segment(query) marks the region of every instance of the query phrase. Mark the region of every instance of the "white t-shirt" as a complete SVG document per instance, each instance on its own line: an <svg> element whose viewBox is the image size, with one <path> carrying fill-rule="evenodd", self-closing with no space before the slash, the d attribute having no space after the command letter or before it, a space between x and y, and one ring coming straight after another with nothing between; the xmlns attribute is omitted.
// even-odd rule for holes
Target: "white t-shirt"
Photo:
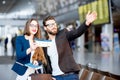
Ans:
<svg viewBox="0 0 120 80"><path fill-rule="evenodd" d="M59 65L58 64L58 54L56 46L55 39L52 40L52 45L51 46L47 48L47 52L50 57L52 69L53 70L52 73L53 76L64 74L60 69Z"/></svg>

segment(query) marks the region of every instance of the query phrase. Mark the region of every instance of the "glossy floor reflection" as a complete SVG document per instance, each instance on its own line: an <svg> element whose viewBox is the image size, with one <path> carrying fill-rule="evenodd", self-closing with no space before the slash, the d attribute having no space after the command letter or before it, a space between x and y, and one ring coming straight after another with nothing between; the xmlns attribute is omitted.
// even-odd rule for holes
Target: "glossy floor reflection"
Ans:
<svg viewBox="0 0 120 80"><path fill-rule="evenodd" d="M16 76L16 74L11 70L12 64L1 64L0 67L0 80L15 80Z"/></svg>
<svg viewBox="0 0 120 80"><path fill-rule="evenodd" d="M80 51L76 51L78 52L74 52L75 58L76 59L78 59L77 56L78 58L79 56L79 60L77 60L79 64L83 65L87 65L89 64L92 65L90 66L99 70L106 71L110 73L116 74L120 75L120 52L118 53L107 52L95 53L91 52L93 53L87 53L89 52L85 53L83 51L83 53ZM75 55L76 54L78 55Z"/></svg>
<svg viewBox="0 0 120 80"><path fill-rule="evenodd" d="M120 66L120 53L112 53L108 52L96 53L91 52L91 53L86 52L82 51L82 49L80 50L75 50L73 56L74 54L74 57L77 63L84 65L89 64L91 64L91 67L94 67L100 70L106 71L111 73L120 75L120 68L119 70ZM11 60L11 57L7 56L5 57L0 57L0 80L15 80L16 74L17 73L14 73L11 69L12 66L15 60Z"/></svg>

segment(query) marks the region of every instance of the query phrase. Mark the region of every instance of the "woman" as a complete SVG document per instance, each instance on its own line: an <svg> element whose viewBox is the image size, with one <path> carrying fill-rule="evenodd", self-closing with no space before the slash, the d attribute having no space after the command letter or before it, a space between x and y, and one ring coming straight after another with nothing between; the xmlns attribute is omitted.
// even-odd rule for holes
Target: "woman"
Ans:
<svg viewBox="0 0 120 80"><path fill-rule="evenodd" d="M27 80L28 76L36 71L34 70L36 69L26 67L25 65L24 67L24 64L28 63L32 62L30 63L34 62L32 63L36 65L40 64L37 62L40 61L45 64L48 64L46 63L46 59L45 59L43 50L40 46L39 48L38 46L34 41L35 37L36 38L40 39L41 37L41 32L39 24L37 19L31 19L29 20L28 20L24 29L24 34L22 36L18 36L16 39L16 61L12 68L12 70L16 72L17 73L17 77L16 80Z"/></svg>

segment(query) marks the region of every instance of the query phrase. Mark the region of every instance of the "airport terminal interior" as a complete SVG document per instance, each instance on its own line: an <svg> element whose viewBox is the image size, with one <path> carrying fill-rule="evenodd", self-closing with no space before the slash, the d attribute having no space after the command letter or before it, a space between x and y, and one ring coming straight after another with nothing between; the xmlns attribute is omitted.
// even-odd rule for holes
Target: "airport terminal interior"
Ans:
<svg viewBox="0 0 120 80"><path fill-rule="evenodd" d="M32 18L34 18L38 19L40 26L42 30L42 35L45 40L45 31L43 30L43 26L42 22L44 18L50 15L54 16L58 24L59 29L69 28L70 30L75 29L77 29L85 20L85 15L86 15L88 11L96 11L98 15L96 21L92 23L90 28L81 36L75 40L70 43L70 45L73 51L73 55L76 62L77 63L78 63L81 68L79 75L80 80L96 80L101 77L103 78L98 80L120 80L120 0L0 0L0 80L16 80L16 76L17 74L11 70L16 58L16 53L12 45L13 42L15 42L15 37L23 34L23 31L26 21Z"/></svg>

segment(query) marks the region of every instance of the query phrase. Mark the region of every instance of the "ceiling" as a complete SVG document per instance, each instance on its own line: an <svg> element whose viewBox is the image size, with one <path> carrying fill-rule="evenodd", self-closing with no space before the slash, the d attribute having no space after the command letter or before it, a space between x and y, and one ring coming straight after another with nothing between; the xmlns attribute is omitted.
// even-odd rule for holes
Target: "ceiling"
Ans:
<svg viewBox="0 0 120 80"><path fill-rule="evenodd" d="M0 0L0 19L8 18L17 19L25 19L31 17L35 17L42 18L47 15L59 10L59 9L67 7L73 5L79 4L80 2L87 1L94 1L92 0ZM112 9L113 13L113 18L115 26L120 26L120 22L119 24L120 18L120 0L111 0ZM79 6L73 6L75 7L71 7L74 9ZM68 10L68 8L64 9L67 10ZM53 13L56 14L58 13Z"/></svg>
<svg viewBox="0 0 120 80"><path fill-rule="evenodd" d="M58 11L56 10L70 5L78 2L78 0L71 0L73 1L69 0L0 0L0 14L2 14L1 18L5 18L4 17L5 14L5 17L9 18L18 18L16 19L20 18L22 19L24 18L31 17L31 15L37 17L35 16L40 17L42 17L51 13L55 11ZM9 16L7 17L6 15L7 15ZM12 17L9 17L10 16Z"/></svg>
<svg viewBox="0 0 120 80"><path fill-rule="evenodd" d="M11 10L15 5L17 2L16 0L8 0L6 1L0 0L0 13L8 13L10 10L11 12Z"/></svg>

